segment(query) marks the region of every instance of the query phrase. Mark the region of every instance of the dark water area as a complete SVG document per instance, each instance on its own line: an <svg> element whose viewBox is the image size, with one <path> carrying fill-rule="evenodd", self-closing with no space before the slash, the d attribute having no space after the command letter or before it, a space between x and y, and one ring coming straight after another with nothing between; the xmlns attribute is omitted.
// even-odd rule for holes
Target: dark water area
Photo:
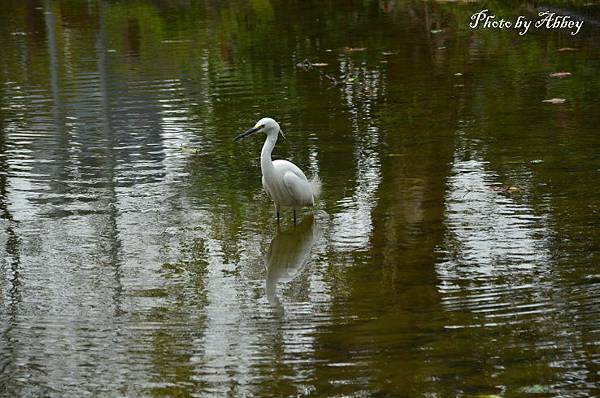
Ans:
<svg viewBox="0 0 600 398"><path fill-rule="evenodd" d="M363 397L537 396L592 397L600 393L600 7L576 2L443 3L416 1L45 1L3 1L0 17L0 397L152 396ZM315 211L303 210L295 227L288 210L277 227L272 202L261 189L259 156L263 137L233 143L234 136L266 115L278 120L288 139L278 141L273 157L290 159L309 175L319 174L324 191ZM575 37L567 31L537 29L520 36L513 30L469 29L470 15L484 8L510 19L548 9L586 21ZM550 77L555 72L571 72L567 78ZM559 104L541 102L553 98L566 99Z"/></svg>

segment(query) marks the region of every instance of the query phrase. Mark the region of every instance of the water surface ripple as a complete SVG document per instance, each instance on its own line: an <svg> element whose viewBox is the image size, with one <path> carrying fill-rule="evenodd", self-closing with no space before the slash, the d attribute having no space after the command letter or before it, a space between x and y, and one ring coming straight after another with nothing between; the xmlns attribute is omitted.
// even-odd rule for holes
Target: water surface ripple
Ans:
<svg viewBox="0 0 600 398"><path fill-rule="evenodd" d="M340 4L272 1L234 2L19 2L10 0L0 10L0 282L0 396L441 396L598 396L600 379L599 326L600 171L598 32L593 26L574 38L558 32L536 32L517 38L508 33L467 30L464 23L479 5L390 1ZM314 212L302 211L296 226L286 210L278 227L271 202L261 190L259 157L262 136L235 143L232 137L265 115L279 120L287 138L279 140L273 157L289 159L323 180L323 195ZM596 21L595 9L568 5L570 11ZM566 97L565 106L541 103L551 97ZM570 70L570 79L549 78L550 72ZM498 14L516 12L498 4ZM555 51L567 45L579 51Z"/></svg>

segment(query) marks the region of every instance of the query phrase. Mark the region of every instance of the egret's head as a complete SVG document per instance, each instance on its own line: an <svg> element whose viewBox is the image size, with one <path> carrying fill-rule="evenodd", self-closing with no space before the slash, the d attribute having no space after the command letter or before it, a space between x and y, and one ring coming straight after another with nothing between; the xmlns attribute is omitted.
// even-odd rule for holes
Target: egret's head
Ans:
<svg viewBox="0 0 600 398"><path fill-rule="evenodd" d="M268 118L263 118L258 121L255 126L249 129L235 137L235 142L243 138L251 135L258 132L264 132L268 136L277 136L280 132L283 136L283 133L278 123L274 119L266 117Z"/></svg>

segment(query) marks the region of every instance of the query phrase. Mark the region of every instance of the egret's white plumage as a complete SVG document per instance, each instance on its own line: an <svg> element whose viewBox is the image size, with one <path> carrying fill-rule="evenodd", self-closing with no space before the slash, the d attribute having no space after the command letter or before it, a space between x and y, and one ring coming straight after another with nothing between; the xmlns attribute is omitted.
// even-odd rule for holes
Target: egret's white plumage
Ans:
<svg viewBox="0 0 600 398"><path fill-rule="evenodd" d="M254 127L237 136L236 140L246 137L257 132L264 132L267 136L261 152L261 160L262 184L264 189L274 202L279 220L279 212L281 208L292 208L294 211L294 222L295 220L295 209L303 207L313 207L319 195L321 186L320 179L316 175L310 182L305 175L297 166L290 162L285 160L278 160L272 161L271 157L272 151L277 141L278 136L281 131L279 124L274 120L270 118L263 118L257 122Z"/></svg>

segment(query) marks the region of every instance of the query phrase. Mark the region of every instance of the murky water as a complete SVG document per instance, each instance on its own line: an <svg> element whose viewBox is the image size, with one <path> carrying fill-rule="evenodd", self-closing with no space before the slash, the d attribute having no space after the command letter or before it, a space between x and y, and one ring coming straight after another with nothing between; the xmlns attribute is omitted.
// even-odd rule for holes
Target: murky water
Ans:
<svg viewBox="0 0 600 398"><path fill-rule="evenodd" d="M575 38L564 32L534 31L520 38L511 32L468 30L467 19L483 5L416 2L153 1L149 2L5 1L0 17L0 396L474 396L482 394L579 397L600 395L600 40L598 8L551 5L586 19L586 28ZM289 159L323 180L323 195L314 214L305 211L295 228L288 212L277 228L271 203L260 188L259 137L234 144L232 138L264 115L279 119L288 140L279 140L274 156ZM535 4L508 7L493 3L496 13L511 16L535 13ZM554 96L567 99L563 105L541 103ZM559 70L574 74L564 79L548 77ZM519 192L500 193L513 185Z"/></svg>

